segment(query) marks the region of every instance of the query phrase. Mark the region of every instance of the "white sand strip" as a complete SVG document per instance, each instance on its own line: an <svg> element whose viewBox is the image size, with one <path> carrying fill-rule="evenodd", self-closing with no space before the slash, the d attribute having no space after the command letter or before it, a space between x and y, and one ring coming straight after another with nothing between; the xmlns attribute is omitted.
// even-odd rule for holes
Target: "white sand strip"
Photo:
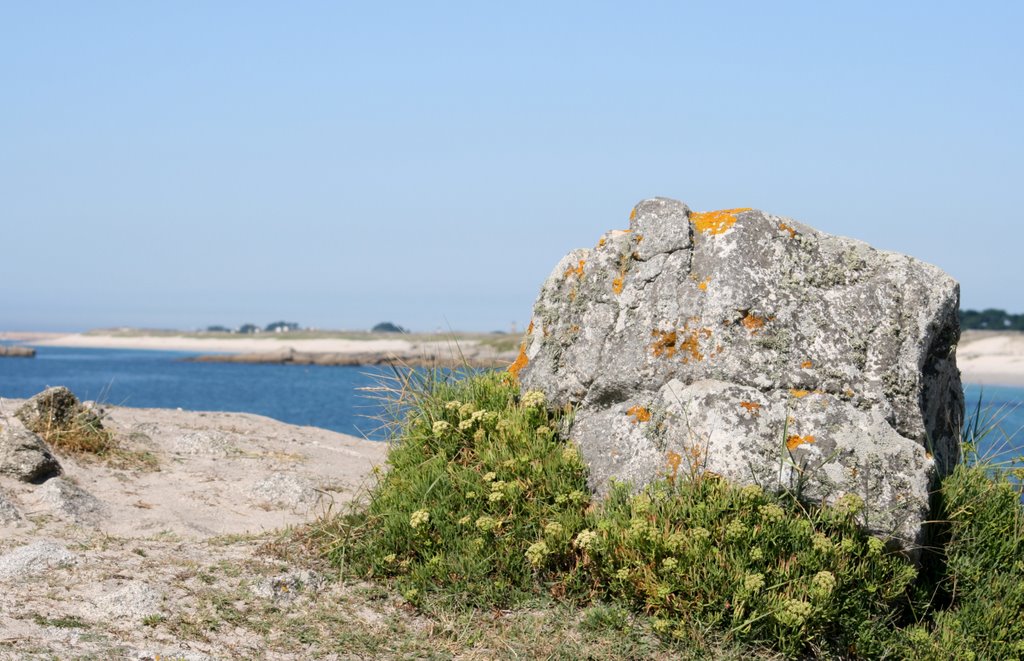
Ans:
<svg viewBox="0 0 1024 661"><path fill-rule="evenodd" d="M400 353L410 351L413 344L407 340L397 339L392 340L375 339L361 340L339 339L293 339L272 337L254 338L197 338L178 336L135 336L127 337L85 334L71 334L29 342L35 346L51 346L60 347L183 351L201 353L236 353L279 352L290 348L300 352L323 353Z"/></svg>

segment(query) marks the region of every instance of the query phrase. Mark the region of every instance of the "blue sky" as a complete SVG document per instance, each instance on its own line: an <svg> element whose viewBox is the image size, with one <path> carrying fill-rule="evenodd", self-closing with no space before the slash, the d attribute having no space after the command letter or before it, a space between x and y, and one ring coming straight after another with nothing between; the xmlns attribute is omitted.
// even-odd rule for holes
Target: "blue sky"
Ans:
<svg viewBox="0 0 1024 661"><path fill-rule="evenodd" d="M935 263L961 281L964 307L998 307L1024 313L1024 220L1015 202L1024 188L1024 47L1019 36L1024 3L885 2L667 3L18 2L0 2L0 330L71 329L124 325L183 328L287 319L318 327L363 328L386 319L418 330L522 328L543 278L568 249L591 246L606 229L624 226L633 203L656 194L681 199L697 210L752 206Z"/></svg>

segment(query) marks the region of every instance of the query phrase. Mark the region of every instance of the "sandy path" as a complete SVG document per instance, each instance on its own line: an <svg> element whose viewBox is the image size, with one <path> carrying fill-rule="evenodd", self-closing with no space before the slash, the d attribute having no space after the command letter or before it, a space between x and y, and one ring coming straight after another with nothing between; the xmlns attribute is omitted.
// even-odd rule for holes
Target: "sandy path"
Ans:
<svg viewBox="0 0 1024 661"><path fill-rule="evenodd" d="M266 638L237 632L233 627L197 628L223 593L259 609L290 603L302 593L310 596L295 602L296 613L314 605L322 580L309 572L310 561L297 564L275 554L282 528L305 522L353 498L372 477L371 469L384 460L387 445L316 428L294 426L256 415L110 407L104 420L124 448L149 454L156 466L123 468L58 455L65 474L34 485L0 475L0 556L0 659L51 658L187 659L264 658ZM18 401L0 398L0 424L9 425Z"/></svg>

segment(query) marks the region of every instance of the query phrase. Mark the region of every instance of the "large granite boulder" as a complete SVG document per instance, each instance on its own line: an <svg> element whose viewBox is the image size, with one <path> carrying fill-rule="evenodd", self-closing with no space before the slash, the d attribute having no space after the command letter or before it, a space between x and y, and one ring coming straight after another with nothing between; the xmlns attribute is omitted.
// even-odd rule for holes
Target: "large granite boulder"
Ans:
<svg viewBox="0 0 1024 661"><path fill-rule="evenodd" d="M34 433L25 428L16 420L8 420L4 423L0 423L0 474L7 475L22 481L37 481L61 473L61 466L44 441Z"/></svg>
<svg viewBox="0 0 1024 661"><path fill-rule="evenodd" d="M679 201L658 198L643 201L631 212L629 229L606 233L592 250L575 250L562 259L545 282L534 308L532 323L513 371L519 375L523 390L543 390L551 405L575 404L577 408L571 434L589 465L592 487L600 494L612 478L640 486L664 474L714 472L735 482L789 489L808 501L830 503L850 492L864 499L864 527L913 553L929 515L931 487L959 461L963 397L954 353L959 334L959 284L936 267L850 239L828 235L789 219L750 209L695 213Z"/></svg>

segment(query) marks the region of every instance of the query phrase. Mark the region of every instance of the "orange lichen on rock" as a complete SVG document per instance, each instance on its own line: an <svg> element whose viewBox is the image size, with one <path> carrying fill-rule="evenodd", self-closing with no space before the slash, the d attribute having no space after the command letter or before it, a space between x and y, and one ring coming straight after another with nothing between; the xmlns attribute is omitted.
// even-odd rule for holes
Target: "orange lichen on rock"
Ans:
<svg viewBox="0 0 1024 661"><path fill-rule="evenodd" d="M520 371L528 365L529 360L526 354L526 346L534 327L532 320L528 327L526 334L521 344L517 358L508 368L508 372L517 378Z"/></svg>
<svg viewBox="0 0 1024 661"><path fill-rule="evenodd" d="M708 276L702 281L697 284L698 289L702 291L707 291L708 285L711 280L711 276Z"/></svg>
<svg viewBox="0 0 1024 661"><path fill-rule="evenodd" d="M789 232L791 238L795 238L797 234L796 230L791 226L785 223L780 223L779 228L780 230Z"/></svg>
<svg viewBox="0 0 1024 661"><path fill-rule="evenodd" d="M755 332L764 327L765 323L765 319L749 312L748 311L741 321L741 323L748 331Z"/></svg>
<svg viewBox="0 0 1024 661"><path fill-rule="evenodd" d="M787 438L786 443L787 449L791 451L804 444L811 444L815 442L816 438L812 435L801 436L797 435L792 435Z"/></svg>
<svg viewBox="0 0 1024 661"><path fill-rule="evenodd" d="M810 360L806 360L801 363L801 368L804 369L809 369L813 367L813 362Z"/></svg>
<svg viewBox="0 0 1024 661"><path fill-rule="evenodd" d="M678 336L676 331L664 331L654 330L651 335L655 339L651 346L652 354L657 358L663 357L670 358L674 357L677 351L676 345Z"/></svg>
<svg viewBox="0 0 1024 661"><path fill-rule="evenodd" d="M752 415L759 415L759 409L761 408L761 404L754 402L745 401L741 401L739 405Z"/></svg>
<svg viewBox="0 0 1024 661"><path fill-rule="evenodd" d="M584 270L585 260L579 260L577 267L570 267L566 270L564 274L564 278L568 278L575 274L578 277L582 278Z"/></svg>
<svg viewBox="0 0 1024 661"><path fill-rule="evenodd" d="M614 294L619 295L622 293L624 285L624 279L629 267L631 256L629 255L621 255L619 259L619 266L618 277L614 278L612 284L612 289Z"/></svg>
<svg viewBox="0 0 1024 661"><path fill-rule="evenodd" d="M606 243L606 239L602 237L603 238L600 238L598 243L598 247L603 247Z"/></svg>
<svg viewBox="0 0 1024 661"><path fill-rule="evenodd" d="M738 214L752 210L749 208L737 208L707 212L699 212L691 214L690 220L698 232L709 235L718 235L723 233L730 229L736 222Z"/></svg>
<svg viewBox="0 0 1024 661"><path fill-rule="evenodd" d="M679 345L679 349L684 363L689 363L691 359L699 362L703 360L704 356L700 351L699 343L701 338L708 339L712 336L711 330L707 328L702 328L690 331L685 334ZM689 330L688 327L684 330Z"/></svg>
<svg viewBox="0 0 1024 661"><path fill-rule="evenodd" d="M627 414L633 418L633 423L637 424L650 421L651 417L651 413L649 409L638 405L639 406L634 406L627 410Z"/></svg>
<svg viewBox="0 0 1024 661"><path fill-rule="evenodd" d="M806 397L812 392L804 389L794 389L790 388L790 394L795 398L800 399Z"/></svg>
<svg viewBox="0 0 1024 661"><path fill-rule="evenodd" d="M631 221L635 221L637 214L635 206L631 211L629 216L629 220Z"/></svg>

